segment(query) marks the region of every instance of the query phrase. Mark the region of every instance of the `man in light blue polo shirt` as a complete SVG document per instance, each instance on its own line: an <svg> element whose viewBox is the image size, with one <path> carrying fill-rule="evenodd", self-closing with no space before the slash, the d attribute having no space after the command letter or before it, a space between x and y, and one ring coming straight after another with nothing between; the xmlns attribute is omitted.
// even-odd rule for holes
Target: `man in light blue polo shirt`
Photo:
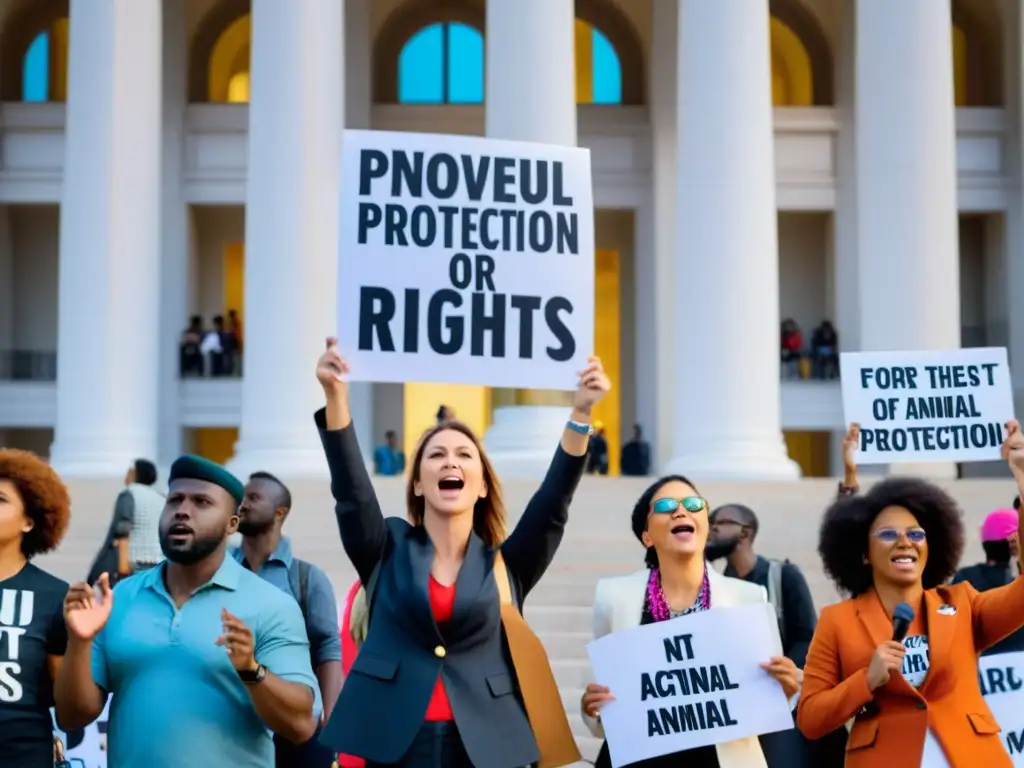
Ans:
<svg viewBox="0 0 1024 768"><path fill-rule="evenodd" d="M293 597L302 611L310 646L312 667L318 680L325 713L320 724L328 720L342 685L341 652L337 604L331 583L322 570L313 564L294 557L289 540L281 533L292 506L291 493L280 479L267 472L256 472L249 477L239 509L239 532L244 536L241 547L232 547L229 554L245 567ZM331 768L335 758L334 753L314 738L303 744L296 745L286 739L276 737L276 768Z"/></svg>
<svg viewBox="0 0 1024 768"><path fill-rule="evenodd" d="M300 743L314 734L321 710L317 681L313 674L302 615L294 600L226 555L227 540L238 526L237 508L243 493L242 484L222 467L190 455L172 465L167 503L160 520L160 542L167 560L162 565L124 580L111 591L107 575L101 577L97 593L86 583L71 587L64 608L69 634L69 646L55 686L55 696L69 714L64 727L83 727L100 716L109 692L112 696L107 735L109 768L274 768L273 732Z"/></svg>

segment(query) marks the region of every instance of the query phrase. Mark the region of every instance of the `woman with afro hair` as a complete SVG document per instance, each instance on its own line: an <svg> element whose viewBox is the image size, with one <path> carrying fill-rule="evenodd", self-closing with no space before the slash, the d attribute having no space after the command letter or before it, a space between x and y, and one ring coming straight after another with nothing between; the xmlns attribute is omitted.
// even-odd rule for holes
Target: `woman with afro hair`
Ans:
<svg viewBox="0 0 1024 768"><path fill-rule="evenodd" d="M0 752L2 764L24 768L53 768L54 739L50 709L53 705L53 687L56 674L66 649L67 635L63 614L63 602L69 585L31 563L33 558L56 548L67 530L70 508L68 491L58 475L42 460L32 453L10 449L0 449Z"/></svg>
<svg viewBox="0 0 1024 768"><path fill-rule="evenodd" d="M817 739L851 721L845 764L848 768L927 766L931 768L1009 768L1013 764L1000 739L1000 729L982 697L977 670L978 654L1024 625L1024 579L1018 578L1006 586L980 593L967 583L949 585L964 548L964 530L959 507L945 491L925 480L892 478L873 486L866 494L841 497L827 511L820 529L819 552L826 572L849 599L823 609L807 657L797 723L808 739ZM1019 488L1024 489L1024 439L1017 421L1010 421L1002 450Z"/></svg>

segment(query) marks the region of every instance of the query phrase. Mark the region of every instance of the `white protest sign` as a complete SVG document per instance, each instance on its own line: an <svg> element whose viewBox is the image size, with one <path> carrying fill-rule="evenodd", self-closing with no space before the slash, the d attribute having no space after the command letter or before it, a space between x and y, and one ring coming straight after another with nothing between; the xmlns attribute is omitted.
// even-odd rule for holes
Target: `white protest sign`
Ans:
<svg viewBox="0 0 1024 768"><path fill-rule="evenodd" d="M349 130L344 132L337 295L339 347L351 364L353 381L464 383L516 388L576 389L578 372L593 352L594 318L594 218L590 158L588 149L433 134Z"/></svg>
<svg viewBox="0 0 1024 768"><path fill-rule="evenodd" d="M1024 768L1024 652L1017 652L979 657L979 677L982 691L991 712L1002 729L1000 736L1016 767Z"/></svg>
<svg viewBox="0 0 1024 768"><path fill-rule="evenodd" d="M1014 412L1006 348L970 348L940 351L842 353L840 366L845 421L860 424L860 445L855 457L858 464L869 464L938 461L985 461L998 459L1007 421L1013 418Z"/></svg>
<svg viewBox="0 0 1024 768"><path fill-rule="evenodd" d="M794 728L790 706L780 685L759 666L773 655L781 655L777 619L771 605L765 603L718 608L611 634L590 642L587 648L596 682L609 688L615 700L601 707L601 719L614 767L684 750Z"/></svg>

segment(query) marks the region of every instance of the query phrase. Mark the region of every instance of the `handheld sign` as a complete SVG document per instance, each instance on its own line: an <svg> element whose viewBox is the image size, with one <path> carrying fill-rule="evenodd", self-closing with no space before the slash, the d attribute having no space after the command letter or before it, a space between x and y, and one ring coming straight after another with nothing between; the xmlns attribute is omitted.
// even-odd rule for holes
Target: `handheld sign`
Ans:
<svg viewBox="0 0 1024 768"><path fill-rule="evenodd" d="M1024 652L1014 652L980 657L979 662L979 680L985 700L1002 731L1000 736L1016 768L1024 768Z"/></svg>
<svg viewBox="0 0 1024 768"><path fill-rule="evenodd" d="M858 464L946 461L960 462L998 460L1007 422L1014 412L1006 348L971 348L939 351L842 353L840 366L845 422L860 424L860 443L856 458Z"/></svg>
<svg viewBox="0 0 1024 768"><path fill-rule="evenodd" d="M466 383L516 388L575 389L578 372L593 352L594 302L594 221L589 150L460 136L351 130L344 133L338 273L338 344L352 364L353 379L384 382Z"/></svg>
<svg viewBox="0 0 1024 768"><path fill-rule="evenodd" d="M591 642L587 648L596 682L609 688L615 699L601 707L601 718L613 767L621 766L674 752L794 728L793 718L783 689L759 665L782 651L776 615L769 603L719 608L610 634Z"/></svg>

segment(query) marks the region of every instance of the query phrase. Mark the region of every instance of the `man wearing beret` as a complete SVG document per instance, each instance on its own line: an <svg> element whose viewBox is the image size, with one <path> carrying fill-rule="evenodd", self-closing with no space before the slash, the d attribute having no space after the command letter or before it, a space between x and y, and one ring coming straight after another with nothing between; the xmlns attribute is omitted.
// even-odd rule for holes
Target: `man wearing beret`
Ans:
<svg viewBox="0 0 1024 768"><path fill-rule="evenodd" d="M322 709L301 611L294 599L226 555L227 539L237 530L243 487L240 481L220 466L199 457L185 455L171 467L168 497L158 526L165 563L121 581L113 591L105 573L95 588L83 583L71 586L63 608L70 641L55 687L55 697L70 715L62 724L67 728L85 727L102 713L108 694L112 695L108 727L108 768L179 768L185 766L272 768L274 761L273 733L300 744L313 736Z"/></svg>

